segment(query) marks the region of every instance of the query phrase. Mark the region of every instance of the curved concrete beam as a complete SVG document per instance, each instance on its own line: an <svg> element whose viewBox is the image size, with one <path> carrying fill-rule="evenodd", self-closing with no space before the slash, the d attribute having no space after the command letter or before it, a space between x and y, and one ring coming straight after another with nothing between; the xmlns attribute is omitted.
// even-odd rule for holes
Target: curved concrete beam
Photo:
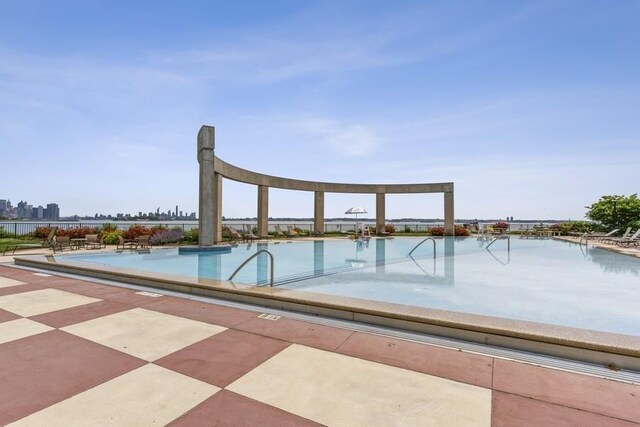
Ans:
<svg viewBox="0 0 640 427"><path fill-rule="evenodd" d="M259 173L240 168L215 157L214 165L215 172L228 179L249 184L265 186L265 187L304 191L314 191L334 193L440 193L453 192L453 182L437 183L399 184L358 184L338 183L320 182L300 180L274 176Z"/></svg>

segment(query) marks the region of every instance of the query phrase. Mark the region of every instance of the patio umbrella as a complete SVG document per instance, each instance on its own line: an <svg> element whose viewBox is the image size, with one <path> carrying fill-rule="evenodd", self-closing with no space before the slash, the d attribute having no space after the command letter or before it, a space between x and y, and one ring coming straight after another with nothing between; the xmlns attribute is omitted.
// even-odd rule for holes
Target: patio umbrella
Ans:
<svg viewBox="0 0 640 427"><path fill-rule="evenodd" d="M360 207L353 207L344 212L346 213L344 214L355 214L356 218L356 234L357 232L357 218L358 214L360 214L367 213L367 212L364 208Z"/></svg>

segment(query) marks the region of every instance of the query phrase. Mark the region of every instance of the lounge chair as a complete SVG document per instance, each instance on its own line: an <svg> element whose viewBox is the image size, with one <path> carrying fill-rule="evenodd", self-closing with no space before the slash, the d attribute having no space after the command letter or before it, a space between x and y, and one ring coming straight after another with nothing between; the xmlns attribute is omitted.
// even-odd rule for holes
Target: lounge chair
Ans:
<svg viewBox="0 0 640 427"><path fill-rule="evenodd" d="M244 225L245 229L245 232L244 237L245 241L251 241L259 239L259 237L253 233L251 225L247 224Z"/></svg>
<svg viewBox="0 0 640 427"><path fill-rule="evenodd" d="M614 243L620 246L624 246L637 245L640 240L640 229L638 229L634 234L629 237L617 239L612 243Z"/></svg>
<svg viewBox="0 0 640 427"><path fill-rule="evenodd" d="M70 238L69 236L55 236L54 238L54 242L52 246L54 253L59 250L60 251L64 251L64 249L67 249L72 250Z"/></svg>
<svg viewBox="0 0 640 427"><path fill-rule="evenodd" d="M128 249L133 250L137 249L138 245L138 244L137 240L125 240L122 236L118 236L118 241L116 250L123 250Z"/></svg>
<svg viewBox="0 0 640 427"><path fill-rule="evenodd" d="M228 229L230 236L232 242L236 242L244 240L241 234L236 230L232 228L228 227L227 229Z"/></svg>
<svg viewBox="0 0 640 427"><path fill-rule="evenodd" d="M590 239L602 240L610 237L614 237L612 236L620 230L616 228L607 233L593 232L595 233L586 233L584 236Z"/></svg>
<svg viewBox="0 0 640 427"><path fill-rule="evenodd" d="M55 226L50 228L50 230L47 237L46 237L41 246L44 247L53 248L54 244L55 244L54 239L58 228L59 227Z"/></svg>
<svg viewBox="0 0 640 427"><path fill-rule="evenodd" d="M101 249L106 246L103 241L103 240L99 238L97 234L88 234L84 237L86 238L85 247L87 249Z"/></svg>
<svg viewBox="0 0 640 427"><path fill-rule="evenodd" d="M297 231L291 226L288 226L287 229L287 237L291 238L295 237L299 237L299 235Z"/></svg>
<svg viewBox="0 0 640 427"><path fill-rule="evenodd" d="M283 231L279 225L275 225L275 236L278 238L283 237L281 238L286 238L287 236L287 234L283 232Z"/></svg>
<svg viewBox="0 0 640 427"><path fill-rule="evenodd" d="M613 237L613 236L600 239L600 242L605 243L609 243L613 244L617 240L624 239L628 238L631 233L632 227L628 227L624 234L620 237Z"/></svg>

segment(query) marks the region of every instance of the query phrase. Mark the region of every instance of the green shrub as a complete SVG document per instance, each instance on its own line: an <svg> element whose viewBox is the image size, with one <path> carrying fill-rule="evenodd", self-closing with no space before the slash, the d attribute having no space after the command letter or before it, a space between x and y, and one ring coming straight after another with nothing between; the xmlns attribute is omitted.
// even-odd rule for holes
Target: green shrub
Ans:
<svg viewBox="0 0 640 427"><path fill-rule="evenodd" d="M119 231L111 231L104 234L104 238L103 240L105 244L117 244L122 233Z"/></svg>
<svg viewBox="0 0 640 427"><path fill-rule="evenodd" d="M404 233L411 233L412 231L412 230L409 226L405 225L404 228Z"/></svg>
<svg viewBox="0 0 640 427"><path fill-rule="evenodd" d="M100 226L99 230L99 234L101 235L118 230L118 226L116 224L110 223L104 223Z"/></svg>
<svg viewBox="0 0 640 427"><path fill-rule="evenodd" d="M189 230L184 233L184 241L190 243L198 243L199 241L199 231L198 227L193 229Z"/></svg>
<svg viewBox="0 0 640 427"><path fill-rule="evenodd" d="M0 226L0 238L6 238L10 236L9 233L6 233L3 226Z"/></svg>

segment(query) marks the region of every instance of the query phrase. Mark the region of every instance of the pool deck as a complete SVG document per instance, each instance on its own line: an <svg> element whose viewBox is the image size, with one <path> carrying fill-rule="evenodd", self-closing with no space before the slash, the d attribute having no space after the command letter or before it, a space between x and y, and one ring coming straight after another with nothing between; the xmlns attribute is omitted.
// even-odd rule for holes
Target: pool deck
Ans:
<svg viewBox="0 0 640 427"><path fill-rule="evenodd" d="M36 272L0 265L0 425L163 425L183 426L306 425L535 426L546 425L617 426L640 426L640 384L530 364L518 361L294 319L290 317L222 305L189 298L145 292L89 281Z"/></svg>

